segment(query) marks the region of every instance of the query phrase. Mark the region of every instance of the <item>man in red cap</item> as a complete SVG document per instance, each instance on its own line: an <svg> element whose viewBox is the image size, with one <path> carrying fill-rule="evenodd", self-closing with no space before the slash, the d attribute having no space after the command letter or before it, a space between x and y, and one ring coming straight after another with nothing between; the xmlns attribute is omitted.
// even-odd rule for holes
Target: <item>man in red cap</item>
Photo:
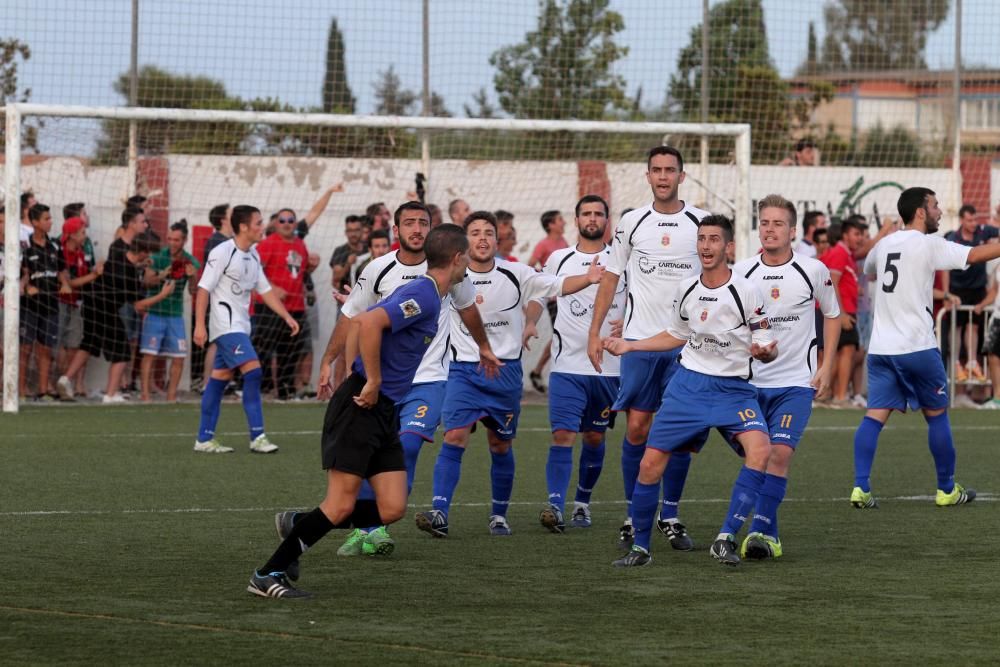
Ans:
<svg viewBox="0 0 1000 667"><path fill-rule="evenodd" d="M103 272L103 263L99 263L92 269L87 259L85 248L87 236L87 222L81 217L70 217L64 222L60 241L71 293L59 293L59 365L60 375L65 371L70 361L81 345L83 334L83 321L81 311L83 297L82 288L96 280ZM61 396L62 400L72 400L72 396Z"/></svg>

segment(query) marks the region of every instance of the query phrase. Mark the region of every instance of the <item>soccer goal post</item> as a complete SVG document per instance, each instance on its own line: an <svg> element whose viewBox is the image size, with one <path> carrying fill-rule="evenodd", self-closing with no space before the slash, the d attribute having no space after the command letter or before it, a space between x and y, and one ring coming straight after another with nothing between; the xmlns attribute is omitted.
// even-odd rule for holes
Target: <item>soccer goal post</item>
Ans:
<svg viewBox="0 0 1000 667"><path fill-rule="evenodd" d="M688 182L681 189L682 198L736 219L738 257L748 255L756 246L751 240L753 216L750 185L750 124L738 124L376 116L218 110L11 104L4 108L6 131L4 174L5 201L3 411L19 410L19 324L21 320L21 194L27 192L50 207L53 220L50 238L60 237L64 205L84 202L90 215L88 235L95 246L92 259L103 260L114 237L126 199L135 194L147 195L146 214L154 231L165 237L169 224L185 217L193 227L185 248L200 260L196 250L211 230L207 223L209 209L221 202L257 205L266 220L271 213L291 208L301 219L331 184L344 184L325 209L326 219L310 228L306 244L320 259L313 275L318 297L316 326L310 334L323 346L337 315L329 297L331 251L344 242L343 221L346 214L363 213L371 202L385 202L391 210L415 191L445 210L449 201L466 200L474 210L506 209L515 213L519 250L527 260L529 248L545 234L538 223L540 213L554 209L569 213L579 196L592 192L610 199L612 228L625 208L644 205L650 198L644 178L646 149L657 144L683 145ZM41 155L21 156L23 127L38 127ZM711 138L713 164L697 160L700 137ZM53 369L64 362L52 351ZM190 320L189 301L184 316Z"/></svg>

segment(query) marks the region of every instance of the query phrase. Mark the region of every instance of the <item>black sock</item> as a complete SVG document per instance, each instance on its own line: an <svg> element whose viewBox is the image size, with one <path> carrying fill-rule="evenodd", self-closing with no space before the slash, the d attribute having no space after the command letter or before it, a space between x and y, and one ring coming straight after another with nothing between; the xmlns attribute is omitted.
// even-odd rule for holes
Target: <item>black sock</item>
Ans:
<svg viewBox="0 0 1000 667"><path fill-rule="evenodd" d="M352 526L345 526L365 529L382 524L376 501L371 499L360 499L356 501L354 509L349 519Z"/></svg>
<svg viewBox="0 0 1000 667"><path fill-rule="evenodd" d="M309 548L319 541L334 527L318 507L311 511L296 516L291 533L279 546L266 564L257 571L261 573L283 572Z"/></svg>

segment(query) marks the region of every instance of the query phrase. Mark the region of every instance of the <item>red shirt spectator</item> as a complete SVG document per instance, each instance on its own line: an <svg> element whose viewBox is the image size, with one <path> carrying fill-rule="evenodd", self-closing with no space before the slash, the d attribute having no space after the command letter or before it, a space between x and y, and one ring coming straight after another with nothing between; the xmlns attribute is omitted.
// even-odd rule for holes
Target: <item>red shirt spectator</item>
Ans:
<svg viewBox="0 0 1000 667"><path fill-rule="evenodd" d="M548 258L554 251L569 247L565 239L561 237L554 239L550 237L546 237L537 244L532 254L532 259L538 261L542 267L544 266Z"/></svg>
<svg viewBox="0 0 1000 667"><path fill-rule="evenodd" d="M266 277L273 287L279 287L286 292L282 305L291 313L300 313L305 311L305 301L303 284L308 260L308 251L303 241L295 235L289 240L284 239L281 234L274 233L256 245ZM260 297L254 295L255 303L261 303Z"/></svg>
<svg viewBox="0 0 1000 667"><path fill-rule="evenodd" d="M840 241L819 259L833 272L838 272L840 275L838 287L842 310L852 315L857 313L858 285L855 260L851 251L844 242Z"/></svg>

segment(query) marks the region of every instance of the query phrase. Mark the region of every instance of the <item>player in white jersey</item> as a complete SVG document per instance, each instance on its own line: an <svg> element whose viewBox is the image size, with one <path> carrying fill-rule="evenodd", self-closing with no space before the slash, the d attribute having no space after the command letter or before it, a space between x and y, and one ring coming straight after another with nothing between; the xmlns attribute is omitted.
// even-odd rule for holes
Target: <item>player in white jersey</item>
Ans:
<svg viewBox="0 0 1000 667"><path fill-rule="evenodd" d="M629 553L613 563L617 568L648 565L651 533L656 513L661 477L675 451L699 451L704 444L712 427L720 430L746 459L733 486L728 515L709 553L724 564L739 564L735 537L755 505L763 482L771 448L766 424L762 419L755 388L747 381L754 375L754 360L768 363L777 357L777 344L772 339L763 297L754 284L730 270L726 263L727 252L733 249L733 222L721 215L711 215L700 221L697 244L702 270L700 275L683 280L664 331L639 341L605 337L603 344L613 355L638 350L683 349L679 368L671 380L654 420L633 495L634 543Z"/></svg>
<svg viewBox="0 0 1000 667"><path fill-rule="evenodd" d="M491 454L492 508L489 524L492 535L510 535L510 528L506 516L512 490L515 467L513 449L523 388L523 377L520 356L525 325L524 305L533 300L578 292L600 281L604 269L596 255L585 276L564 277L538 272L524 264L496 258L497 230L496 220L492 213L478 210L467 217L464 224L470 244L469 274L476 290L475 301L481 314L493 352L504 362L496 379L487 377L480 366L478 347L453 308L451 323L451 360L442 416L445 437L435 465L433 488L432 510L416 514L417 527L436 537L446 537L448 532L448 513L461 471L461 462L473 426L481 420L487 428L487 438Z"/></svg>
<svg viewBox="0 0 1000 667"><path fill-rule="evenodd" d="M467 277L463 282L453 287L442 302L437 331L421 361L407 396L399 405L399 433L406 463L408 491L412 486L418 457L424 442L433 442L435 432L439 424L448 370L447 342L450 334L450 312L452 303L465 327L471 332L478 348L478 359L491 374L495 372L497 361L491 350L474 298L476 293ZM430 229L430 213L424 205L416 200L401 205L394 213L394 237L399 240L401 248L368 262L340 310L345 322L365 312L401 287L425 275L428 268L423 244ZM395 547L384 526L356 528L338 550L341 556L373 555L388 555ZM332 391L331 364L342 352L348 326L338 326L332 334L321 364L320 386L324 397ZM357 500L362 503L374 503L375 495L370 485L364 481Z"/></svg>
<svg viewBox="0 0 1000 667"><path fill-rule="evenodd" d="M684 181L683 158L676 148L658 145L648 152L646 178L652 189L653 201L624 215L615 231L607 273L599 288L589 333L588 354L595 369L601 371L603 359L599 327L607 315L620 279L627 279L628 291L623 337L631 341L655 335L665 329L669 311L664 305L676 300L678 283L700 272L696 244L698 222L708 214L679 200L678 187ZM632 494L654 413L659 409L665 389L677 366L678 349L666 351L634 351L621 359L621 385L613 410L627 412L626 433L623 442L621 461L627 516L619 535L619 547L628 550L633 538L631 504ZM676 550L690 550L694 546L684 526L677 521L678 505L691 461L690 454L685 452L672 456L664 477L664 500L657 526Z"/></svg>
<svg viewBox="0 0 1000 667"><path fill-rule="evenodd" d="M779 359L755 369L751 382L757 389L757 398L770 434L771 453L751 524L741 548L741 557L756 559L782 556L782 548L778 531L777 510L785 495L790 462L809 420L815 395L824 391L830 384L836 359L834 355L826 355L821 368L817 366L817 340L814 311L817 300L824 320L824 335L832 349L836 347L840 330L840 307L829 269L821 262L792 250L796 219L795 205L780 195L769 195L758 202L758 227L762 253L737 263L732 271L756 284L767 305L768 319L773 336L782 351Z"/></svg>
<svg viewBox="0 0 1000 667"><path fill-rule="evenodd" d="M248 422L252 453L271 453L279 448L269 441L264 431L260 386L262 377L261 366L250 340L251 326L249 315L251 292L256 291L266 305L283 319L289 327L293 336L298 334L299 326L272 290L253 245L263 238L264 226L259 208L244 205L232 208L231 220L234 236L212 250L207 259L206 266L198 285L195 312L196 323L193 338L198 347L210 342L216 345L214 368L202 394L200 427L194 450L207 453L228 453L234 449L221 445L215 437L215 429L219 415L224 389L232 378L234 369L239 368L243 378L243 406ZM205 317L210 304L210 333L206 330Z"/></svg>
<svg viewBox="0 0 1000 667"><path fill-rule="evenodd" d="M559 297L552 342L553 364L549 382L549 415L552 431L552 439L546 469L548 503L539 515L542 525L555 533L563 533L565 526L563 517L572 466L573 445L579 432L582 436L578 481L571 524L575 527L591 527L590 501L593 489L602 471L605 452L605 431L615 423L611 408L619 386L619 366L617 357L606 359L600 372L594 369L587 355L588 334L597 287L590 286L577 294ZM603 242L609 214L608 204L599 195L588 195L579 200L575 208L579 240L575 247L553 251L547 260L543 271L556 276L573 276L586 274L596 255L606 264L611 248ZM610 335L612 320L620 320L624 312L626 283L621 280L614 300L601 330L603 336ZM524 341L527 349L529 337L537 337L535 326L545 307L544 301L532 301L527 307Z"/></svg>
<svg viewBox="0 0 1000 667"><path fill-rule="evenodd" d="M954 482L955 452L947 411L948 397L947 377L933 328L932 290L935 271L959 269L1000 257L1000 245L990 244L973 248L948 241L934 234L938 229L941 213L934 191L917 186L902 192L896 205L905 228L881 239L867 256L864 266L865 273L876 278L871 284L875 296L873 330L867 361L869 380L868 410L856 432L854 444L855 484L850 500L856 508L875 508L878 504L870 489L870 475L880 432L893 410L922 409L929 430L928 439L937 474L936 506L949 506L967 503L975 498L975 492Z"/></svg>

